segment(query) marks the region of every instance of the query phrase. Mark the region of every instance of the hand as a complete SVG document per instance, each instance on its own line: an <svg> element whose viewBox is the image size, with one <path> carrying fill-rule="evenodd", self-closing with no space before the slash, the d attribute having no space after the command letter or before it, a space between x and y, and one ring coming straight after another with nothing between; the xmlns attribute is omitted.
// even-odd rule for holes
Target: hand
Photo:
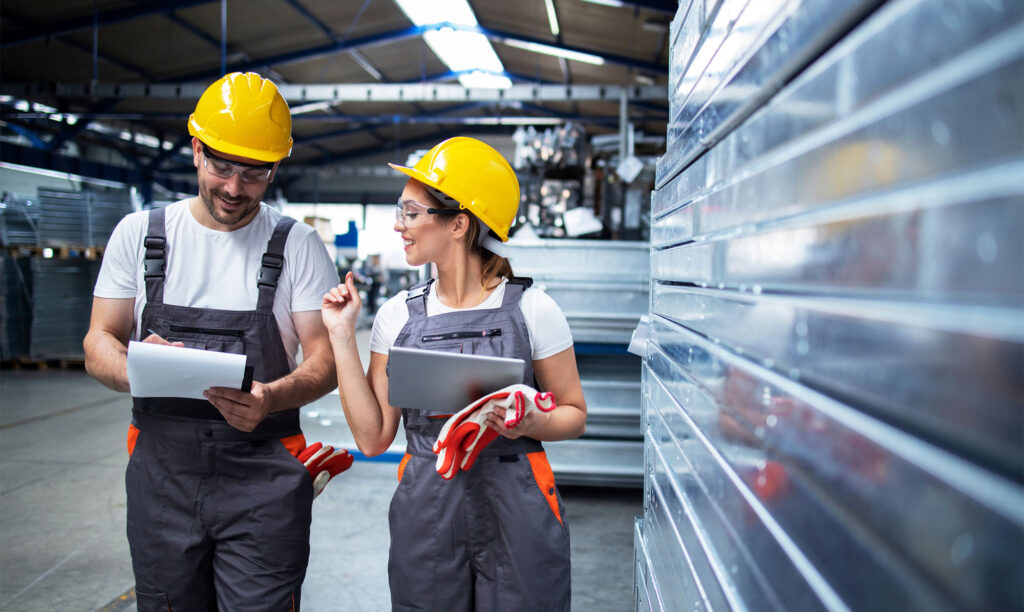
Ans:
<svg viewBox="0 0 1024 612"><path fill-rule="evenodd" d="M157 334L152 333L141 341L147 343L184 347L184 342L170 342L163 338Z"/></svg>
<svg viewBox="0 0 1024 612"><path fill-rule="evenodd" d="M533 429L532 424L542 418L540 414L555 410L556 406L552 393L541 393L526 385L518 384L509 386L478 399L450 418L442 429L433 448L438 457L435 468L443 478L450 479L460 470L469 470L482 450L500 434L513 439L530 433ZM523 431L516 431L524 421L528 424Z"/></svg>
<svg viewBox="0 0 1024 612"><path fill-rule="evenodd" d="M212 387L204 392L204 396L222 415L231 426L242 431L251 432L261 423L272 410L273 402L268 385L253 381L251 392L247 393L237 389L222 387Z"/></svg>
<svg viewBox="0 0 1024 612"><path fill-rule="evenodd" d="M543 430L548 419L547 414L557 407L553 394L549 392L540 392L527 385L518 384L509 386L502 390L510 395L499 403L507 407L505 415L496 410L486 417L487 426L506 438L515 439L523 436L534 437L533 433L539 430Z"/></svg>
<svg viewBox="0 0 1024 612"><path fill-rule="evenodd" d="M313 480L314 499L320 494L333 477L350 468L355 459L344 449L335 450L333 446L326 446L318 442L303 450L297 457L299 461L303 462Z"/></svg>
<svg viewBox="0 0 1024 612"><path fill-rule="evenodd" d="M362 301L355 287L351 270L346 275L343 283L332 289L323 297L321 311L323 321L332 339L346 340L352 336L362 308Z"/></svg>

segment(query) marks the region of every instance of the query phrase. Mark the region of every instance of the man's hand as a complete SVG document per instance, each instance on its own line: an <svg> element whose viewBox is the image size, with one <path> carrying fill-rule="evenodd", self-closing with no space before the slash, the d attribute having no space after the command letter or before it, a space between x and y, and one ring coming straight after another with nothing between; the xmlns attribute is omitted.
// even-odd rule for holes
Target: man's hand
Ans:
<svg viewBox="0 0 1024 612"><path fill-rule="evenodd" d="M145 343L150 343L173 346L184 347L184 342L170 342L165 339L157 334L152 333L141 341Z"/></svg>
<svg viewBox="0 0 1024 612"><path fill-rule="evenodd" d="M273 400L268 386L264 384L254 381L251 392L247 393L236 389L221 387L212 387L204 392L204 396L224 417L228 424L242 431L251 432L260 424L273 409Z"/></svg>

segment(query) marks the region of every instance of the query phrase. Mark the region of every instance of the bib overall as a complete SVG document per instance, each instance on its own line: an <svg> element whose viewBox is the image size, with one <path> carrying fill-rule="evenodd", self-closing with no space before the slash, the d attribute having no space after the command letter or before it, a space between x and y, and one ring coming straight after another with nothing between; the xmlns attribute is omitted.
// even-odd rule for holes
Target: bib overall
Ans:
<svg viewBox="0 0 1024 612"><path fill-rule="evenodd" d="M426 411L402 409L408 451L399 467L399 482L389 510L391 540L389 574L393 610L480 611L526 611L569 610L570 600L570 546L564 507L540 441L524 437L515 440L499 437L484 449L469 471L460 471L448 482L436 472L432 447L446 419ZM395 345L445 351L520 358L527 362L523 383L534 385L529 334L519 306L523 291L533 282L529 279L509 279L500 308L452 312L426 317L426 304L431 282L411 289L406 302L410 318L397 337Z"/></svg>
<svg viewBox="0 0 1024 612"><path fill-rule="evenodd" d="M299 425L298 408L273 413L250 434L231 427L208 401L182 398L134 398L132 426L129 431L130 460L126 471L127 525L139 611L196 610L297 610L308 559L312 495L310 473L292 454L305 445ZM142 315L142 328L191 347L246 355L254 380L268 383L289 373L288 360L272 310L277 280L283 268L283 249L294 219L283 217L276 227L262 258L257 309L248 312L174 306L163 302L165 260L170 248L165 238L164 209L151 210L145 246L146 303ZM177 245L179 257L186 256L183 245Z"/></svg>

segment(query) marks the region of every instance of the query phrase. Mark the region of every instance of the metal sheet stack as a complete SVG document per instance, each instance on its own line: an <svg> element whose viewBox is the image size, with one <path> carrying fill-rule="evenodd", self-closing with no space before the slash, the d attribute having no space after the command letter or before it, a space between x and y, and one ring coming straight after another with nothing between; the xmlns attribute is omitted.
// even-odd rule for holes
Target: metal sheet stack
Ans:
<svg viewBox="0 0 1024 612"><path fill-rule="evenodd" d="M92 299L92 291L99 271L100 261L87 259L64 259L31 257L32 293L31 345L30 356L34 359L80 359L84 357L82 341L88 329Z"/></svg>
<svg viewBox="0 0 1024 612"><path fill-rule="evenodd" d="M535 283L554 299L565 315L573 335L577 364L588 408L587 431L581 439L544 444L559 483L613 486L639 486L643 480L643 444L640 423L640 359L626 351L633 330L648 308L648 289L649 250L646 242L567 240L513 240L508 243L511 263L516 274L533 278Z"/></svg>
<svg viewBox="0 0 1024 612"><path fill-rule="evenodd" d="M31 273L29 267L30 257L13 257L0 255L0 361L24 358L29 355L29 332L31 317Z"/></svg>
<svg viewBox="0 0 1024 612"><path fill-rule="evenodd" d="M28 245L39 245L39 222L42 212L38 199L21 194L4 192L0 207L0 245L5 246Z"/></svg>
<svg viewBox="0 0 1024 612"><path fill-rule="evenodd" d="M41 244L48 246L93 246L105 244L111 232L121 218L132 211L130 196L126 191L112 192L100 192L84 191L80 192L40 189L37 193L42 212L39 230Z"/></svg>
<svg viewBox="0 0 1024 612"><path fill-rule="evenodd" d="M645 509L635 531L637 608L647 610L1023 609L1024 603L1024 252L1020 236L1024 214L1024 3L965 0L793 0L694 0L682 2L671 33L669 149L659 164L651 227L652 326L644 356Z"/></svg>

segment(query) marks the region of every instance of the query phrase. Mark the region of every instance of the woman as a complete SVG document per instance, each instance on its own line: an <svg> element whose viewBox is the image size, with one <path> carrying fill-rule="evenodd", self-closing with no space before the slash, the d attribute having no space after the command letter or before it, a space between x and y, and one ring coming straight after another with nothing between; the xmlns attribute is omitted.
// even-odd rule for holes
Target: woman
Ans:
<svg viewBox="0 0 1024 612"><path fill-rule="evenodd" d="M456 137L436 145L413 169L389 164L410 177L399 200L395 228L402 238L409 265L436 264L437 279L394 296L380 308L371 331L371 360L365 376L353 336L361 304L351 276L323 298L322 314L335 354L342 406L359 449L369 457L384 452L394 440L401 417L406 425L407 453L399 467L399 483L389 511L391 538L389 573L393 610L569 610L570 601L569 537L565 511L540 442L576 438L585 430L586 410L568 326L555 302L526 279L514 279L509 261L500 255L519 204L519 186L512 168L496 150L474 138ZM485 423L500 435L483 450L471 467L445 480L436 470L433 446L446 420L429 412L391 407L388 402L387 351L392 345L523 358L527 365L523 383L553 394L557 407L548 412L532 409L512 430L494 413ZM487 329L471 338L459 330Z"/></svg>

